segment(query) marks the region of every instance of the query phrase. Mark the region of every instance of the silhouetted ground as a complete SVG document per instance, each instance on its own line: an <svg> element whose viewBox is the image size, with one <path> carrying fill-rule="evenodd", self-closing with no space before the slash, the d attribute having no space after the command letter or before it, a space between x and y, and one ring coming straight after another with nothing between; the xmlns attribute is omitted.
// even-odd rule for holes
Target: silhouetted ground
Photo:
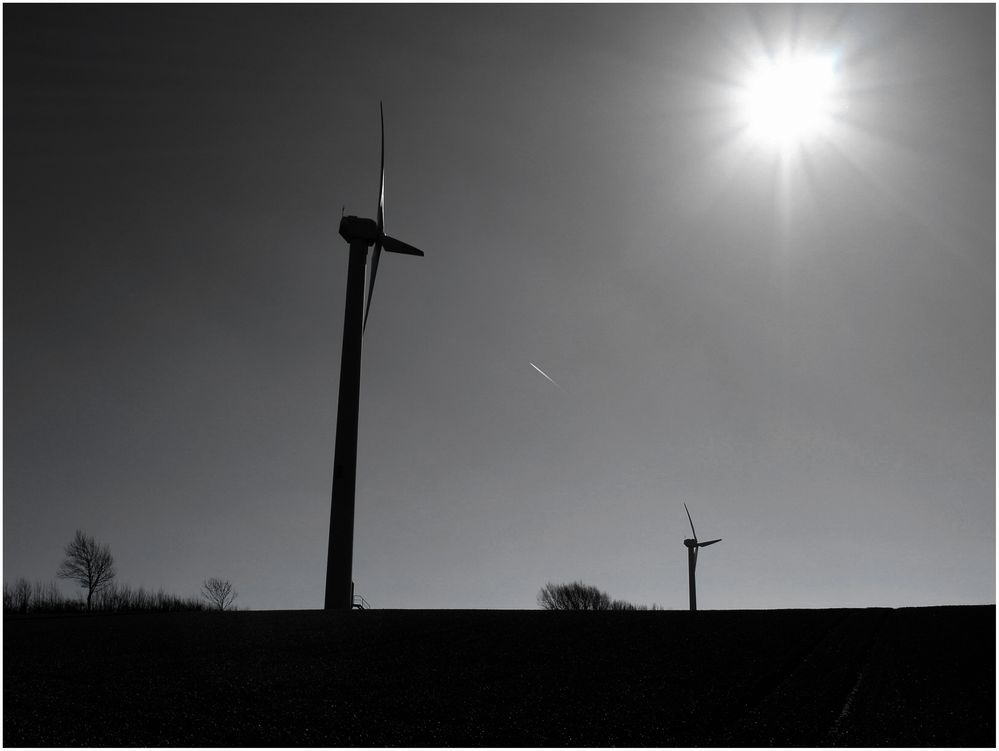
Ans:
<svg viewBox="0 0 999 751"><path fill-rule="evenodd" d="M995 746L995 606L906 609L660 612L430 611L172 613L4 618L4 745L9 746L215 746L611 746Z"/></svg>

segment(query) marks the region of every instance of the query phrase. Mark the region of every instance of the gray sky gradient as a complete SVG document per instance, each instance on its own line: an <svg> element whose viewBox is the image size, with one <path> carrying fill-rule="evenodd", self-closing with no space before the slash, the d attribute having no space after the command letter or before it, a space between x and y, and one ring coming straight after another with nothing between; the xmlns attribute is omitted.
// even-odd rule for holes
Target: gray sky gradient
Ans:
<svg viewBox="0 0 999 751"><path fill-rule="evenodd" d="M189 595L210 575L230 578L247 608L311 608L322 606L347 247L337 234L340 210L373 217L378 184L378 101L386 103L387 232L426 251L425 259L384 255L364 343L354 564L357 588L375 607L530 607L545 582L582 579L631 602L686 607L686 501L701 537L725 539L699 557L697 598L704 609L994 603L995 583L995 6L311 6L5 7L4 12L4 578L51 579L77 526L111 545L122 581ZM745 140L734 105L738 83L756 54L788 44L839 55L842 101L836 131L787 162Z"/></svg>

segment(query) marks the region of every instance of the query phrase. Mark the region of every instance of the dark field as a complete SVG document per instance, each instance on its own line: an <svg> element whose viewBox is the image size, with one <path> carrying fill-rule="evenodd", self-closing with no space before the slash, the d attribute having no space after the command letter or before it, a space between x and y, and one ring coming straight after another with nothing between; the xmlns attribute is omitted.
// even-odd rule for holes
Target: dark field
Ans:
<svg viewBox="0 0 999 751"><path fill-rule="evenodd" d="M995 746L995 606L908 609L660 612L430 611L176 613L5 617L3 743L7 746L183 745L188 746L453 746L759 746L763 745L932 746Z"/></svg>

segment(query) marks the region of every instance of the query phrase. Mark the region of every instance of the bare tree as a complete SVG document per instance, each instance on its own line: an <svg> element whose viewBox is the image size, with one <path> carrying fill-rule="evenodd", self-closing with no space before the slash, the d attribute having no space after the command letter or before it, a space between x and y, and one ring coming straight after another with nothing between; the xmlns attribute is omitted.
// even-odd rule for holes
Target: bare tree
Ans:
<svg viewBox="0 0 999 751"><path fill-rule="evenodd" d="M568 584L556 584L548 583L538 592L537 601L541 608L549 610L611 610L611 602L610 597L593 586L578 581Z"/></svg>
<svg viewBox="0 0 999 751"><path fill-rule="evenodd" d="M32 593L32 589L31 585L26 578L20 577L15 582L12 589L5 581L3 589L4 603L3 607L5 611L9 611L22 613L26 613L31 605Z"/></svg>
<svg viewBox="0 0 999 751"><path fill-rule="evenodd" d="M91 602L93 595L110 585L116 576L113 557L107 544L98 544L93 537L77 529L74 539L65 548L65 558L57 572L58 577L76 581L82 588L87 590L87 610L91 610Z"/></svg>
<svg viewBox="0 0 999 751"><path fill-rule="evenodd" d="M557 584L547 583L539 592L537 598L538 605L543 609L550 610L603 610L626 611L641 611L648 610L649 606L637 605L621 600L612 600L607 594L602 592L593 586L578 581L568 584ZM659 606L653 605L651 610L660 610Z"/></svg>
<svg viewBox="0 0 999 751"><path fill-rule="evenodd" d="M232 584L227 580L213 577L203 581L202 596L209 602L210 606L219 610L225 610L231 607L238 594L233 589Z"/></svg>
<svg viewBox="0 0 999 751"><path fill-rule="evenodd" d="M52 612L66 608L69 604L59 590L58 586L54 580L49 580L46 584L39 580L34 583L32 598L32 609L41 612Z"/></svg>

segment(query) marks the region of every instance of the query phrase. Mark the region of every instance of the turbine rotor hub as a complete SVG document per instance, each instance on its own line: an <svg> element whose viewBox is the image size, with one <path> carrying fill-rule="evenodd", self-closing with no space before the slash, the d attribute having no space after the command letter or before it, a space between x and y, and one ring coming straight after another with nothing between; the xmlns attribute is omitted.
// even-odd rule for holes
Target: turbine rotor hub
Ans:
<svg viewBox="0 0 999 751"><path fill-rule="evenodd" d="M339 227L339 233L348 243L361 242L365 242L367 246L373 245L380 237L378 226L374 220L370 219L353 216L346 216L341 219Z"/></svg>
<svg viewBox="0 0 999 751"><path fill-rule="evenodd" d="M697 540L688 538L683 541L685 546L689 548L695 548L698 544Z"/></svg>

